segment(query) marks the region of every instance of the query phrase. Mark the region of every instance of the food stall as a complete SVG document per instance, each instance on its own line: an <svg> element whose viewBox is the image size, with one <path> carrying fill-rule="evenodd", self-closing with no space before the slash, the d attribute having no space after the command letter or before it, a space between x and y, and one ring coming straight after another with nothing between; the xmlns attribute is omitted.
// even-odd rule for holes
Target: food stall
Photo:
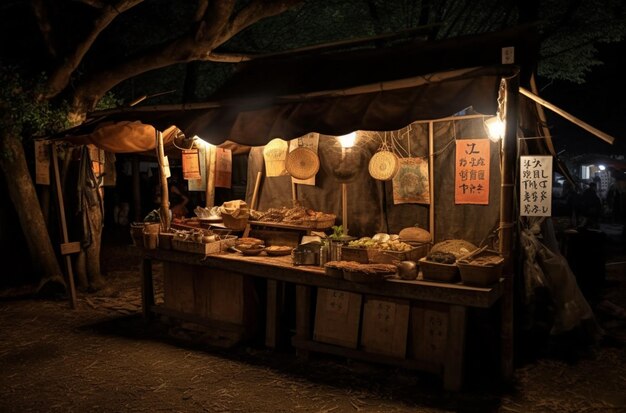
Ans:
<svg viewBox="0 0 626 413"><path fill-rule="evenodd" d="M500 312L499 341L503 378L511 378L513 365L513 281L514 171L518 126L529 120L519 116L518 93L520 80L525 81L532 54L528 38L515 31L492 36L481 36L374 52L369 50L335 56L300 56L250 61L215 96L213 104L188 105L177 111L134 109L106 113L107 120L140 119L158 129L174 123L186 134L217 144L227 140L249 146L247 195L240 205L247 209L236 226L191 226L189 221L173 224L173 242L143 248L142 281L144 315L148 318L157 313L203 325L231 342L262 334L268 347L274 347L289 330L286 313L295 312L295 334L290 341L300 355L321 352L429 371L441 375L446 389L458 390L462 384L468 309L496 309ZM164 304L155 305L152 266L154 262L164 262ZM506 122L500 136L490 139L486 125L491 118ZM303 236L322 235L318 253L301 247ZM518 56L511 62L501 62L502 47L514 47ZM425 230L426 238L400 237L410 228ZM323 248L339 249L330 261ZM341 225L344 231L333 235L330 228ZM294 294L293 308L285 297ZM448 64L441 63L443 56L451 56Z"/></svg>

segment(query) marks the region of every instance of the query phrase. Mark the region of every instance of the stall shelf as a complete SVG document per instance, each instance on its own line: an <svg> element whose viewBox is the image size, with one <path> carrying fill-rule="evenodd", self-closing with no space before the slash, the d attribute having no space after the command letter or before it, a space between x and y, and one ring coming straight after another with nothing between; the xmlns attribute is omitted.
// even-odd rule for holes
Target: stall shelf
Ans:
<svg viewBox="0 0 626 413"><path fill-rule="evenodd" d="M463 364L467 313L469 307L486 309L503 302L504 278L490 287L471 287L460 283L452 284L413 280L394 279L374 284L356 283L326 275L323 268L311 266L292 266L291 257L269 257L261 256L243 257L237 254L199 255L167 250L144 250L142 265L142 305L144 316L149 318L158 313L165 314L212 326L224 327L225 322L218 320L203 319L199 316L164 308L160 305L155 305L152 266L154 261L198 267L198 271L208 277L213 273L228 277L255 277L267 280L267 307L265 324L266 346L274 347L280 332L281 301L277 293L285 282L294 284L296 296L296 333L291 342L302 357L310 351L327 353L432 372L441 376L446 390L458 390L462 385ZM392 300L408 300L412 305L437 307L446 321L445 336L441 357L431 359L402 357L371 353L358 348L354 349L318 342L313 339L313 313L315 309L311 298L314 289L328 289L360 294L366 297L375 297ZM229 323L228 328L244 330L246 325Z"/></svg>

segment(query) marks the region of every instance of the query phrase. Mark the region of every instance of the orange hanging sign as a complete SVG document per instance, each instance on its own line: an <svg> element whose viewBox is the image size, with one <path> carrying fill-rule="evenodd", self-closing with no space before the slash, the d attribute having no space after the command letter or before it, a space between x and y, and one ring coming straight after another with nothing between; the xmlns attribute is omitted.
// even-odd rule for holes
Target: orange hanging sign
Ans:
<svg viewBox="0 0 626 413"><path fill-rule="evenodd" d="M490 160L490 141L487 139L460 139L456 141L455 185L455 204L470 204L487 205L489 202L489 182Z"/></svg>
<svg viewBox="0 0 626 413"><path fill-rule="evenodd" d="M191 149L187 150L182 150L182 160L183 178L187 180L192 180L201 179L200 164L199 157L199 153L198 149Z"/></svg>

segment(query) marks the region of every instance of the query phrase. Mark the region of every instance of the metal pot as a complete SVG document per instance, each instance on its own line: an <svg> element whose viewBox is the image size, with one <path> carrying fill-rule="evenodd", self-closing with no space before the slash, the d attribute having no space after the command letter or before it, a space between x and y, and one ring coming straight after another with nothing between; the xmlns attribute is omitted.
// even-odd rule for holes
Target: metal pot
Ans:
<svg viewBox="0 0 626 413"><path fill-rule="evenodd" d="M416 262L412 261L401 261L398 265L398 271L399 275L402 279L409 280L413 280L417 278L418 272L418 266Z"/></svg>

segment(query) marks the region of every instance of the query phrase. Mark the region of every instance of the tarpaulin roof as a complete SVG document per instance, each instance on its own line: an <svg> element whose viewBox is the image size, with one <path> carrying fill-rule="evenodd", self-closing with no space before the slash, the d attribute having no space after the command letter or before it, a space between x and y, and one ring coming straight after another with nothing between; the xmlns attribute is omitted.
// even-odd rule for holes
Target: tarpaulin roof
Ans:
<svg viewBox="0 0 626 413"><path fill-rule="evenodd" d="M530 73L535 61L537 39L533 27L522 27L500 32L431 42L413 43L395 47L316 54L298 54L258 59L242 63L232 78L206 102L183 105L145 106L92 113L95 120L67 133L87 135L103 120L117 122L137 120L161 130L176 124L188 137L196 135L216 145L227 140L248 145L263 145L275 137L291 138L314 132L330 135L339 135L356 130L396 130L418 120L446 117L470 106L484 114L495 114L499 78L515 75L522 67L522 73ZM501 65L502 47L515 47L514 65Z"/></svg>

